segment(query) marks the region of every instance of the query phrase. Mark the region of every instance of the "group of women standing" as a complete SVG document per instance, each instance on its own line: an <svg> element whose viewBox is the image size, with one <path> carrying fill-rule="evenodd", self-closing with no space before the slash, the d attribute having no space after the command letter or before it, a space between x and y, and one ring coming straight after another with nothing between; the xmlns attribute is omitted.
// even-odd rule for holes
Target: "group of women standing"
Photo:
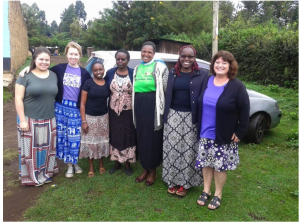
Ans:
<svg viewBox="0 0 300 222"><path fill-rule="evenodd" d="M55 155L69 165L65 177L72 177L74 173L82 173L82 169L78 166L78 158L89 158L89 177L94 177L93 159L99 159L99 174L105 173L103 157L109 157L115 164L109 171L110 175L122 168L122 163L125 163L125 172L129 176L134 173L130 164L136 162L137 156L144 171L134 180L139 183L144 181L147 186L153 185L157 177L156 168L162 163L162 179L168 185L167 193L185 196L189 188L204 184L204 189L197 202L200 206L205 206L211 195L210 187L214 177L216 189L208 208L215 209L220 207L223 187L227 176L227 170L234 170L239 162L238 151L238 142L246 133L249 120L249 99L244 85L236 78L237 64L231 53L222 50L213 57L210 68L212 75L199 67L196 61L196 50L190 45L180 48L178 60L174 68L169 71L163 61L155 58L155 45L148 40L141 47L141 63L134 70L128 67L130 56L128 51L121 49L115 53L116 67L108 70L104 78L105 69L102 63L96 62L92 65L93 80L87 71L78 65L81 54L81 47L76 43L72 42L67 45L65 52L69 64L59 64L48 70L50 63L50 53L44 48L40 48L34 53L29 73L18 79L16 86L16 105L18 116L18 132L20 156L20 176L23 184L39 186L51 181L52 174L57 171ZM35 80L52 87L37 86ZM38 137L32 134L38 133ZM41 141L35 141L37 137ZM45 146L46 141L49 145Z"/></svg>

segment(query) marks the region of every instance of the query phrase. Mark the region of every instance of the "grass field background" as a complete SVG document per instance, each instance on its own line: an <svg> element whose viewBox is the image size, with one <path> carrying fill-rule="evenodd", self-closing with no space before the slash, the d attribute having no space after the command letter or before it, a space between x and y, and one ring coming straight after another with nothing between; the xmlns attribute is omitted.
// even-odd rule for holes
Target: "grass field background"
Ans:
<svg viewBox="0 0 300 222"><path fill-rule="evenodd" d="M167 194L167 186L161 179L161 167L157 169L158 177L154 186L148 187L143 183L134 183L135 178L143 171L139 162L132 164L134 174L129 177L125 174L125 167L111 175L107 173L101 176L96 168L95 178L87 178L88 160L80 160L79 164L84 168L84 174L76 175L71 179L67 179L62 175L54 177L54 183L58 185L53 188L49 185L45 192L39 196L36 206L29 208L24 215L24 220L35 221L83 221L106 220L115 221L119 220L126 221L148 221L152 220L161 221L179 221L183 220L204 221L253 221L257 220L272 221L298 221L298 215L298 95L298 91L279 87L275 89L270 86L261 86L254 83L246 83L247 88L269 95L278 101L283 114L280 125L276 128L267 131L261 144L248 144L242 141L239 146L240 164L236 170L228 172L228 178L224 188L221 206L218 210L212 211L197 205L196 201L202 191L203 187L192 187L184 198ZM115 164L106 158L104 162L107 171ZM66 168L61 169L64 173Z"/></svg>

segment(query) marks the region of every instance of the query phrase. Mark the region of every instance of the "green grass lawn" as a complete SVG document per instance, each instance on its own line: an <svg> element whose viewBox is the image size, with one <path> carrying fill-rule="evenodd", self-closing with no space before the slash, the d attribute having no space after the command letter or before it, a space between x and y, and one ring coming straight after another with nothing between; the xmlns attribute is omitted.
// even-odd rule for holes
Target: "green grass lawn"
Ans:
<svg viewBox="0 0 300 222"><path fill-rule="evenodd" d="M202 191L203 187L195 187L190 189L185 197L181 198L167 193L167 186L161 179L161 167L157 168L158 176L155 184L150 187L134 182L135 178L143 171L139 162L133 164L134 175L127 177L124 168L112 175L107 173L100 175L97 170L94 178L87 178L88 160L80 160L79 164L84 168L84 174L76 175L71 179L67 179L62 175L54 177L54 182L58 186L53 188L49 184L45 192L39 196L36 205L27 210L24 214L24 220L35 221L57 221L61 220L68 221L118 220L127 221L140 221L144 220L169 221L193 220L200 221L252 221L256 220L273 221L298 221L298 109L298 91L289 89L280 88L277 92L271 91L269 87L246 83L247 87L270 96L278 101L283 114L280 125L276 128L267 131L261 144L257 145L241 142L239 147L240 163L237 170L228 172L228 178L223 191L222 205L218 210L212 211L197 205L196 201ZM115 164L106 158L104 162L107 170ZM286 139L297 134L297 140ZM66 169L60 169L64 173Z"/></svg>

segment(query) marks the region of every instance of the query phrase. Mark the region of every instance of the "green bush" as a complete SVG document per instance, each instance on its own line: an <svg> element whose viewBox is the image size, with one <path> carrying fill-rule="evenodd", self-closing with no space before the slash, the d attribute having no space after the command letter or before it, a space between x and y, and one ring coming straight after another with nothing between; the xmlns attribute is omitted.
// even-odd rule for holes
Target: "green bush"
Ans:
<svg viewBox="0 0 300 222"><path fill-rule="evenodd" d="M298 33L297 24L292 24L288 27L280 27L271 20L267 23L258 25L253 20L245 21L241 18L239 18L235 21L227 24L227 26L219 30L219 37L218 46L219 50L225 50L231 52L235 57L239 65L239 78L248 81L256 82L262 84L267 85L271 84L291 88L298 89ZM212 34L202 31L200 35L196 37L190 37L190 41L197 51L197 57L209 61L211 60L212 42ZM187 40L183 34L177 36L173 34L165 37L172 40Z"/></svg>

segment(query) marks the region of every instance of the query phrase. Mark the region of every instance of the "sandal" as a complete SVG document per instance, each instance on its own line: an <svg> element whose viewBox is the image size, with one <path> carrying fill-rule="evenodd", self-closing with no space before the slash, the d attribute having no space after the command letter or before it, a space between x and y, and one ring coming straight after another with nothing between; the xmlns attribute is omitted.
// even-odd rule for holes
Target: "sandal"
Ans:
<svg viewBox="0 0 300 222"><path fill-rule="evenodd" d="M147 177L147 181L146 179L145 183L147 186L152 186L154 184L157 177L157 175L156 175L153 181L149 181Z"/></svg>
<svg viewBox="0 0 300 222"><path fill-rule="evenodd" d="M135 179L135 182L140 183L147 179L149 172L142 178L140 178L140 176Z"/></svg>
<svg viewBox="0 0 300 222"><path fill-rule="evenodd" d="M177 186L173 186L175 187L168 188L167 192L171 194L175 194L178 189L178 187Z"/></svg>
<svg viewBox="0 0 300 222"><path fill-rule="evenodd" d="M220 206L221 200L222 199L218 198L218 196L214 196L210 203L208 204L213 206L216 208L209 208L207 209L214 210L215 210L219 208ZM217 203L218 202L220 203Z"/></svg>
<svg viewBox="0 0 300 222"><path fill-rule="evenodd" d="M103 174L107 171L106 170L103 166L102 169L101 167L99 173L102 174Z"/></svg>
<svg viewBox="0 0 300 222"><path fill-rule="evenodd" d="M207 193L203 191L201 195L197 200L197 204L200 206L205 206L207 202L210 197L211 196ZM201 205L199 204L199 201L203 202L205 204Z"/></svg>
<svg viewBox="0 0 300 222"><path fill-rule="evenodd" d="M180 196L184 197L186 195L187 191L187 189L185 189L182 185L176 192L177 195Z"/></svg>
<svg viewBox="0 0 300 222"><path fill-rule="evenodd" d="M88 177L90 178L94 177L94 172L88 172Z"/></svg>

